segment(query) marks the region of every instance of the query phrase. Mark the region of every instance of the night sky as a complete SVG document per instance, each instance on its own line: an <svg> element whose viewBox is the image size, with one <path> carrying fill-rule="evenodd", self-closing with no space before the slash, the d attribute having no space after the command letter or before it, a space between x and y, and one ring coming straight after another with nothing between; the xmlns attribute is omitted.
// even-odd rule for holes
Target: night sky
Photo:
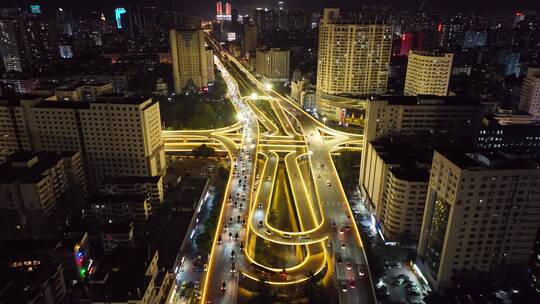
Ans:
<svg viewBox="0 0 540 304"><path fill-rule="evenodd" d="M200 14L211 14L214 10L215 0L199 0L195 1L185 0L71 0L36 0L32 1L24 0L1 0L0 7L9 7L18 4L21 6L25 6L29 4L40 4L45 7L50 6L56 7L60 6L65 7L70 7L77 11L85 11L94 9L98 9L102 10L111 9L116 6L127 6L137 4L143 4L158 5L169 8L173 5L178 9L189 13ZM513 10L522 9L540 9L540 0L425 0L424 8L429 10L462 11L472 10L481 11ZM423 0L312 0L290 0L285 2L286 7L290 9L300 9L305 8L309 9L326 7L357 8L365 4L391 5L393 7L401 9L412 9L417 10L421 5ZM277 2L278 1L256 0L230 0L234 7L237 6L244 7L245 3L254 6L262 6Z"/></svg>

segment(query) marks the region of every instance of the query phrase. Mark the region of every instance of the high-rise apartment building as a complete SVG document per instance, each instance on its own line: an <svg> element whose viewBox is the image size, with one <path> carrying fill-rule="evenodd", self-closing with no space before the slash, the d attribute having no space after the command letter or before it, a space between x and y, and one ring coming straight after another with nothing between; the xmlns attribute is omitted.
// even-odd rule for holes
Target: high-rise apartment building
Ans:
<svg viewBox="0 0 540 304"><path fill-rule="evenodd" d="M291 51L277 48L272 48L268 50L257 50L256 59L256 70L257 74L262 75L266 80L273 81L287 81L289 78L289 68L290 52Z"/></svg>
<svg viewBox="0 0 540 304"><path fill-rule="evenodd" d="M55 23L50 19L37 16L30 16L28 17L20 17L4 18L0 19L0 52L6 71L23 71L34 70L49 64L54 59L58 56L59 52L57 42Z"/></svg>
<svg viewBox="0 0 540 304"><path fill-rule="evenodd" d="M173 77L175 92L180 94L190 82L194 83L195 87L202 91L208 86L208 70L207 57L205 49L204 33L202 29L172 29L170 32L171 53L173 65Z"/></svg>
<svg viewBox="0 0 540 304"><path fill-rule="evenodd" d="M366 116L366 122L364 130L364 141L368 142L388 136L400 137L402 139L413 139L418 142L444 142L451 143L466 142L470 143L475 141L481 126L483 111L482 105L476 101L461 97L397 96L384 97L369 99L367 103Z"/></svg>
<svg viewBox="0 0 540 304"><path fill-rule="evenodd" d="M212 49L211 48L207 48L206 50L205 48L205 54L206 58L207 68L208 82L212 83L213 82L215 81L214 62L214 54Z"/></svg>
<svg viewBox="0 0 540 304"><path fill-rule="evenodd" d="M22 36L23 30L19 21L16 19L8 18L10 19L0 19L0 55L3 61L3 65L6 71L15 71L22 72L24 66L26 68L26 53L27 51L24 46Z"/></svg>
<svg viewBox="0 0 540 304"><path fill-rule="evenodd" d="M361 24L341 19L339 15L339 9L325 9L319 30L317 80L317 90L318 104L323 99L325 94L334 95L348 94L357 95L377 95L385 93L387 88L389 63L391 54L392 34L392 26L379 24Z"/></svg>
<svg viewBox="0 0 540 304"><path fill-rule="evenodd" d="M252 54L250 55L255 54L257 47L257 26L255 25L249 24L245 24L244 27L244 37L243 44L244 50L244 55L245 57L247 53Z"/></svg>
<svg viewBox="0 0 540 304"><path fill-rule="evenodd" d="M475 145L482 124L483 110L482 105L478 102L460 97L429 97L395 96L368 100L367 104L364 131L364 142L366 146L370 143L387 138L399 139L405 142L413 142L417 145L435 146L462 145ZM368 164L372 162L370 153L362 153L360 175L360 188L368 197L371 190L367 188L372 177L367 175L370 169Z"/></svg>
<svg viewBox="0 0 540 304"><path fill-rule="evenodd" d="M452 66L453 54L411 50L409 53L405 85L404 90L404 95L427 95L446 96L448 91L449 84Z"/></svg>
<svg viewBox="0 0 540 304"><path fill-rule="evenodd" d="M521 89L518 110L526 112L536 117L540 121L540 68L528 68L527 75L523 81L522 87Z"/></svg>
<svg viewBox="0 0 540 304"><path fill-rule="evenodd" d="M424 216L418 248L418 257L420 268L430 282L437 288L462 285L476 281L510 279L514 273L526 272L525 267L530 258L538 229L540 218L538 207L540 203L540 164L527 157L510 155L499 153L453 153L436 151L432 163Z"/></svg>
<svg viewBox="0 0 540 304"><path fill-rule="evenodd" d="M361 184L366 194L365 198L377 221L386 240L405 240L414 241L418 240L422 221L429 175L429 167L431 163L432 152L428 149L414 149L411 145L393 142L377 141L366 144L363 151L366 155L366 172Z"/></svg>
<svg viewBox="0 0 540 304"><path fill-rule="evenodd" d="M25 150L36 151L80 151L85 161L93 183L98 185L105 177L126 176L153 176L160 175L165 165L163 145L161 134L161 122L158 102L151 99L123 98L110 98L100 97L98 101L90 102L57 101L38 98L27 100L14 99L0 102L0 116L5 119L1 130L9 135L1 143L0 150L21 151Z"/></svg>

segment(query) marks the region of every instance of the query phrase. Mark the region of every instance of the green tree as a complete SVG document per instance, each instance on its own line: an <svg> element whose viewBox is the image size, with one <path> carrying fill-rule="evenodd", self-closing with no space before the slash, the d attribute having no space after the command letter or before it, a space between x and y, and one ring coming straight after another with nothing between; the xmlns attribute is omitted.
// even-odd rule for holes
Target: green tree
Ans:
<svg viewBox="0 0 540 304"><path fill-rule="evenodd" d="M193 155L197 158L202 157L210 157L214 155L215 155L215 149L206 145L207 144L202 144L202 145L192 150Z"/></svg>
<svg viewBox="0 0 540 304"><path fill-rule="evenodd" d="M189 79L186 83L183 89L184 91L190 93L188 94L192 94L195 93L199 91L199 89L195 83L192 79Z"/></svg>
<svg viewBox="0 0 540 304"><path fill-rule="evenodd" d="M249 303L256 304L270 304L275 303L277 299L276 295L272 292L272 290L271 286L267 283L260 281L257 286L255 295L250 299Z"/></svg>
<svg viewBox="0 0 540 304"><path fill-rule="evenodd" d="M229 170L223 167L219 167L218 170L218 174L220 179L224 181L226 181L228 179L229 175Z"/></svg>
<svg viewBox="0 0 540 304"><path fill-rule="evenodd" d="M354 184L358 182L359 171L360 159L360 153L356 152L349 151L345 151L340 154L336 159L335 164L336 164L336 168L343 184L346 185L350 185Z"/></svg>
<svg viewBox="0 0 540 304"><path fill-rule="evenodd" d="M212 243L212 237L208 231L204 231L198 235L195 242L199 252L204 253L209 253Z"/></svg>
<svg viewBox="0 0 540 304"><path fill-rule="evenodd" d="M277 213L275 209L271 209L269 210L268 219L268 223L272 225L273 227L276 224L277 220Z"/></svg>

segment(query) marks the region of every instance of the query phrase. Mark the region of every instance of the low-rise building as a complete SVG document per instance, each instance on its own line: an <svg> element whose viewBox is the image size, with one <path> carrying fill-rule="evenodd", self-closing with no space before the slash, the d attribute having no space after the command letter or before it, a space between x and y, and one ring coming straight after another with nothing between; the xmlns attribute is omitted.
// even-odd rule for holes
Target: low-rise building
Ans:
<svg viewBox="0 0 540 304"><path fill-rule="evenodd" d="M113 92L112 83L103 83L94 82L90 83L83 83L72 85L59 87L55 89L55 99L61 101L95 101L99 96L107 94L111 94Z"/></svg>
<svg viewBox="0 0 540 304"><path fill-rule="evenodd" d="M19 271L31 271L36 268L49 263L62 262L63 274L67 281L78 281L82 279L82 270L87 271L90 264L90 250L88 234L71 232L60 240L56 239L39 239L17 240L3 242L0 248L0 268L5 269L13 269Z"/></svg>
<svg viewBox="0 0 540 304"><path fill-rule="evenodd" d="M138 303L139 304L151 304L164 303L171 295L173 291L174 281L174 273L167 271L159 271L158 266L158 251L144 248L129 250L115 250L100 263L101 267L96 272L89 280L89 286L86 293L80 301L96 304L107 304L111 303L126 304Z"/></svg>
<svg viewBox="0 0 540 304"><path fill-rule="evenodd" d="M10 277L10 281L4 285L0 287L0 303L12 303L31 304L35 303L52 304L62 303L66 300L67 294L67 289L64 278L62 264L58 262L44 263L31 271L17 271L13 270L8 272L3 272L3 275Z"/></svg>
<svg viewBox="0 0 540 304"><path fill-rule="evenodd" d="M131 222L123 222L109 225L100 233L101 237L101 241L105 254L109 254L117 248L131 249L135 248L134 231L134 224Z"/></svg>
<svg viewBox="0 0 540 304"><path fill-rule="evenodd" d="M96 229L115 223L135 222L140 223L145 222L148 218L152 211L149 197L145 194L133 194L129 195L125 194L100 195L102 194L89 197L88 201L83 211L83 219L87 224L89 228Z"/></svg>
<svg viewBox="0 0 540 304"><path fill-rule="evenodd" d="M68 203L75 204L78 198L86 196L86 181L80 152L52 153L40 153L36 155L23 152L11 156L6 164L0 165L0 211L1 222L0 235L2 239L40 238L53 236L61 232L57 227L64 227L69 209L64 206Z"/></svg>
<svg viewBox="0 0 540 304"><path fill-rule="evenodd" d="M101 192L111 194L145 194L150 197L152 208L159 208L162 204L164 199L163 184L163 180L162 176L145 177L131 176L125 177L114 177L105 179L101 188Z"/></svg>

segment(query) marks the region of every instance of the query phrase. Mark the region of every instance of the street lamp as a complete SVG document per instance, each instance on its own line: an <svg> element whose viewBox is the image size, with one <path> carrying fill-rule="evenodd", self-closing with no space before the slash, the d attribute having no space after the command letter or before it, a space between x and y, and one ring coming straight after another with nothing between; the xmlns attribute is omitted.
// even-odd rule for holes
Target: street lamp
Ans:
<svg viewBox="0 0 540 304"><path fill-rule="evenodd" d="M257 99L258 97L257 93L253 93L250 95L251 99Z"/></svg>
<svg viewBox="0 0 540 304"><path fill-rule="evenodd" d="M271 90L272 88L272 84L267 82L266 84L265 82L265 86L266 90Z"/></svg>

